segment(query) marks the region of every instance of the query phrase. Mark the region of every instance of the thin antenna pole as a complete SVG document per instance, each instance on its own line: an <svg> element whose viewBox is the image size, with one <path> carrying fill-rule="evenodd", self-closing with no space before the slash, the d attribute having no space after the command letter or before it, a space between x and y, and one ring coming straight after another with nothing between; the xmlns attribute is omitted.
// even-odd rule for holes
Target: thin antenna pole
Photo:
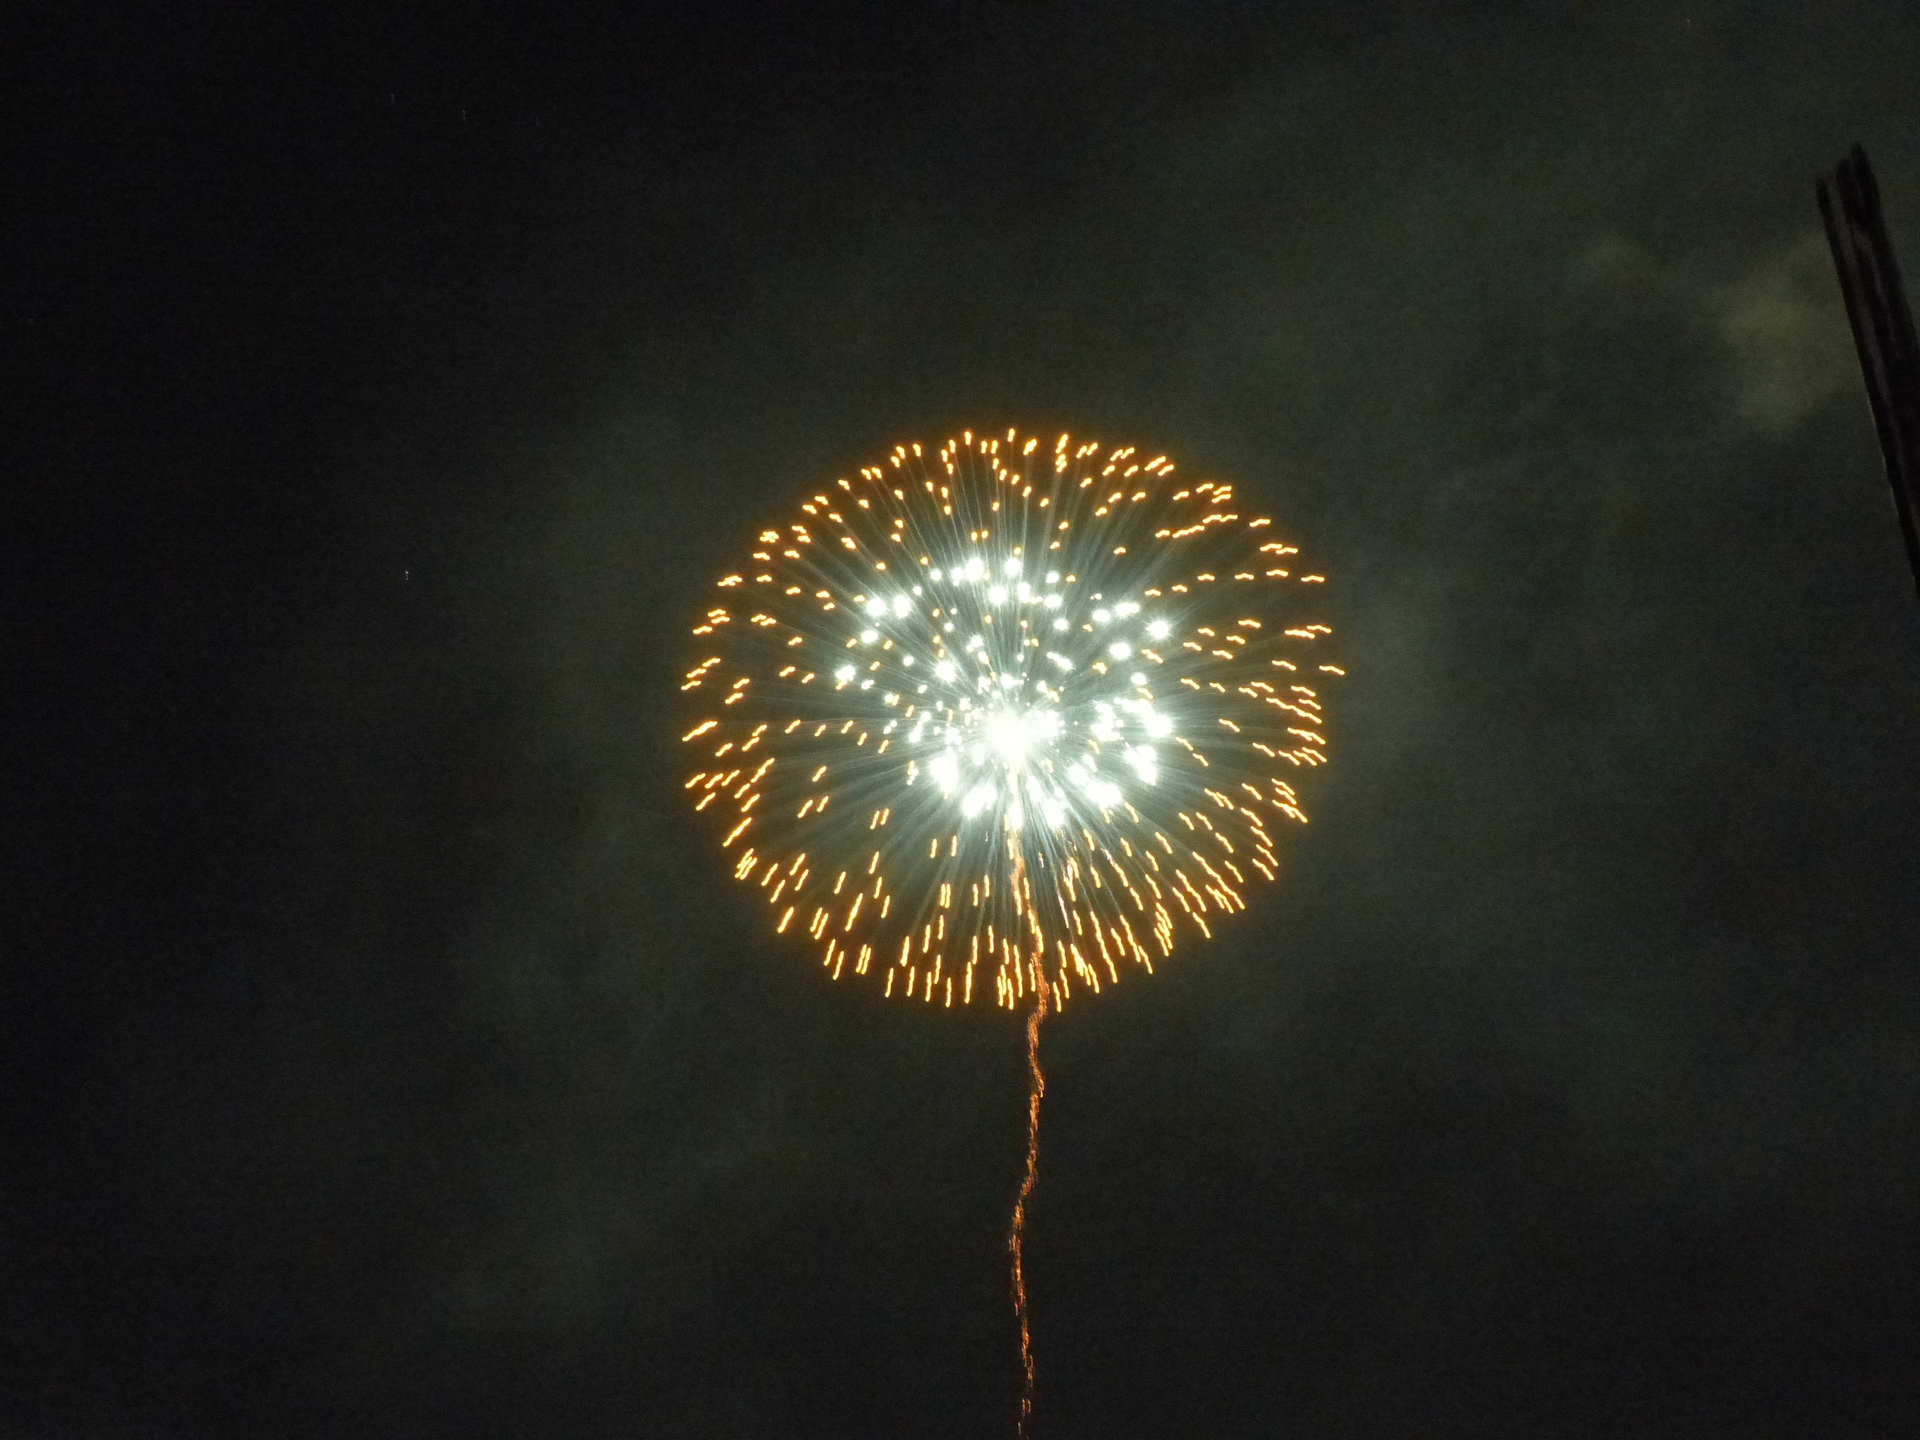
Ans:
<svg viewBox="0 0 1920 1440"><path fill-rule="evenodd" d="M1834 169L1816 180L1816 193L1849 318L1916 589L1920 595L1920 349L1881 207L1879 189L1863 148L1858 143Z"/></svg>

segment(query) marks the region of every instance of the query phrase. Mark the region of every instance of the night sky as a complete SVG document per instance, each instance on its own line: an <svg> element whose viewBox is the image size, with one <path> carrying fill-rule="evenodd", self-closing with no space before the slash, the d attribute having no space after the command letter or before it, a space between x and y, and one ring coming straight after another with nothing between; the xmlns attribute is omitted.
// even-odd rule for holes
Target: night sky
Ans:
<svg viewBox="0 0 1920 1440"><path fill-rule="evenodd" d="M688 627L743 542L801 492L907 441L1012 425L1150 447L1251 497L1316 564L1346 681L1282 883L1171 963L1049 1023L1042 1163L1030 1244L1041 1437L1838 1437L1906 1435L1920 1413L1920 619L1811 186L1858 139L1878 169L1896 242L1920 280L1920 10L1899 3L1351 4L450 7L45 7L6 42L4 690L0 812L0 1435L7 1437L965 1437L1011 1435L1017 1387L1003 1233L1023 1157L1024 1040L1013 1017L887 1004L779 941L678 793Z"/></svg>

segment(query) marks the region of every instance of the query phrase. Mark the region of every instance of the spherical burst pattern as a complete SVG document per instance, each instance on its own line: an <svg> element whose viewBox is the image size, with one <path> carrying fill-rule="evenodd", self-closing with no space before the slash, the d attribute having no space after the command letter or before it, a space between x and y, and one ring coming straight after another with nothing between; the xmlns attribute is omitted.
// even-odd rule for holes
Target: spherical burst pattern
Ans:
<svg viewBox="0 0 1920 1440"><path fill-rule="evenodd" d="M1291 779L1326 760L1319 684L1342 671L1312 653L1329 630L1301 612L1321 575L1296 573L1296 549L1273 534L1270 519L1241 513L1227 484L1176 480L1170 461L1061 437L1049 449L1010 430L1004 437L963 434L928 455L915 443L806 499L790 522L761 532L748 569L719 580L720 597L693 631L710 649L684 680L714 707L683 737L700 755L686 786L697 809L715 814L738 875L763 889L780 933L810 936L830 974L866 976L890 994L950 1005L987 993L1009 1008L1031 993L1042 964L1058 1001L1117 982L1121 968L1171 954L1184 923L1207 935L1215 918L1245 907L1244 890L1278 871L1273 825L1306 820Z"/></svg>

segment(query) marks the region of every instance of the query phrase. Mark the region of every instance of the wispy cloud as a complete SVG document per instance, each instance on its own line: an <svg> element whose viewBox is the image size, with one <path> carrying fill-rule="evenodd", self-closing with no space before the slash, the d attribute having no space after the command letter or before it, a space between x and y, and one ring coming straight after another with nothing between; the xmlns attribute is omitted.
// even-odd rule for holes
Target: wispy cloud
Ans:
<svg viewBox="0 0 1920 1440"><path fill-rule="evenodd" d="M1729 369L1730 395L1736 413L1756 429L1771 434L1786 433L1857 378L1857 365L1825 238L1817 231L1766 255L1734 282L1708 290L1702 302Z"/></svg>
<svg viewBox="0 0 1920 1440"><path fill-rule="evenodd" d="M1784 435L1857 380L1857 365L1825 239L1816 229L1787 244L1765 252L1731 280L1711 280L1684 263L1665 263L1636 241L1616 234L1603 235L1574 259L1573 272L1577 281L1611 291L1640 305L1653 300L1709 338L1721 372L1717 385L1734 420L1768 435Z"/></svg>

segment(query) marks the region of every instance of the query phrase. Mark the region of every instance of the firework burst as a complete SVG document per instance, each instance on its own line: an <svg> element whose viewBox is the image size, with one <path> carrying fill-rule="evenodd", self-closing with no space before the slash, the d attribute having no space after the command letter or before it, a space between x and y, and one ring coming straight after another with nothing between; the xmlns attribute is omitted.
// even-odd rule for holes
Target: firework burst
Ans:
<svg viewBox="0 0 1920 1440"><path fill-rule="evenodd" d="M1187 927L1203 935L1281 867L1274 830L1307 820L1294 781L1327 759L1320 686L1341 670L1314 653L1329 630L1308 609L1321 575L1300 572L1297 551L1219 482L1186 483L1167 458L1060 437L1050 445L1009 432L962 435L927 453L915 443L806 497L787 521L761 532L746 569L726 575L695 633L709 648L681 685L712 706L683 737L700 757L685 784L695 808L714 816L738 877L762 889L779 933L808 937L832 977L861 976L893 995L951 1006L988 995L1009 1009L1036 995L1043 973L1056 1006L1170 955Z"/></svg>

